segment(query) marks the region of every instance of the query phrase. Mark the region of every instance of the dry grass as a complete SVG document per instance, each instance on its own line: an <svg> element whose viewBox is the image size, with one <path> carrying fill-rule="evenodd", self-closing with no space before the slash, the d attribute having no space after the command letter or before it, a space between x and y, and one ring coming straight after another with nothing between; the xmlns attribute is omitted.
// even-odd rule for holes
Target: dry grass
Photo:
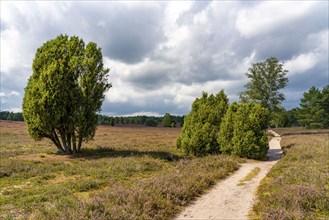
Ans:
<svg viewBox="0 0 329 220"><path fill-rule="evenodd" d="M133 128L100 126L96 133L95 140L84 145L83 152L77 156L57 155L55 147L48 141L35 142L28 136L25 124L17 122L6 122L0 121L0 153L0 219L168 219L175 215L180 209L213 184L238 168L240 160L236 158L223 155L200 158L185 157L175 148L176 139L180 132L179 128Z"/></svg>
<svg viewBox="0 0 329 220"><path fill-rule="evenodd" d="M258 204L254 208L254 218L261 219L329 219L329 137L329 130L315 130L293 129L278 129L275 131L284 136L281 143L284 149L284 156L271 170L267 176L262 182L258 192L259 200Z"/></svg>

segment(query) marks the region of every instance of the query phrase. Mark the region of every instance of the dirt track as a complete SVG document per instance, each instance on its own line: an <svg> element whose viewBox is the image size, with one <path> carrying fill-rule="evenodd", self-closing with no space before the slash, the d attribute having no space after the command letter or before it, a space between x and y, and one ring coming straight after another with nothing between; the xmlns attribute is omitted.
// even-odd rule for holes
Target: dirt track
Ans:
<svg viewBox="0 0 329 220"><path fill-rule="evenodd" d="M260 182L266 175L272 166L279 160L282 153L280 145L281 137L272 131L271 132L275 135L269 143L270 148L268 154L270 161L246 163L241 166L240 169L231 176L215 185L211 190L203 195L183 211L180 215L176 217L177 220L184 219L196 219L200 220L207 219L248 219L247 215L254 202L256 189ZM251 171L256 167L260 167L260 172L253 178L249 181L244 182L244 185L239 184L241 179L242 179Z"/></svg>

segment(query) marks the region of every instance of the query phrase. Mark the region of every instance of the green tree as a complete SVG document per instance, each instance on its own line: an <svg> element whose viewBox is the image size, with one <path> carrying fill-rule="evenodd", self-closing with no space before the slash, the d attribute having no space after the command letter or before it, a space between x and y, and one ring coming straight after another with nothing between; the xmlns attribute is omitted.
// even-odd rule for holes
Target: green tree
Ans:
<svg viewBox="0 0 329 220"><path fill-rule="evenodd" d="M103 67L103 63L101 50L95 43L91 42L86 45L83 40L75 36L60 35L54 39L48 41L41 46L37 51L32 65L33 73L29 79L26 87L23 102L23 115L28 127L28 131L33 138L37 140L44 138L49 138L56 146L60 152L69 154L79 152L83 141L93 140L98 120L96 112L99 112L104 98L104 92L108 90L111 86L107 78L109 69Z"/></svg>
<svg viewBox="0 0 329 220"><path fill-rule="evenodd" d="M322 128L329 127L329 90L329 84L323 88L322 91L315 87L311 87L309 91L304 93L303 97L300 101L300 107L297 112L297 118L299 123L304 126L308 128Z"/></svg>
<svg viewBox="0 0 329 220"><path fill-rule="evenodd" d="M224 153L231 154L254 159L261 159L265 157L267 153L268 149L268 144L267 137L265 132L267 125L269 114L268 110L257 103L246 103L240 104L232 103L228 109L227 113L226 113L220 126L220 131L218 135L218 143L222 152Z"/></svg>
<svg viewBox="0 0 329 220"><path fill-rule="evenodd" d="M324 110L323 121L324 128L329 128L329 84L322 89L322 96L320 102L321 108Z"/></svg>
<svg viewBox="0 0 329 220"><path fill-rule="evenodd" d="M274 112L279 111L280 104L285 98L284 94L278 91L284 88L288 82L288 78L286 76L289 70L285 70L283 63L280 63L278 59L273 56L265 61L253 64L246 74L246 75L251 81L245 85L246 91L240 93L240 98L242 102L255 102L259 103L270 111L271 118L275 117Z"/></svg>
<svg viewBox="0 0 329 220"><path fill-rule="evenodd" d="M223 90L221 90L216 96L212 94L210 95L204 92L203 93L201 98L197 98L192 105L192 109L190 113L184 118L184 123L181 136L178 139L176 143L178 148L182 148L185 153L190 154L197 156L220 152L219 146L217 141L217 137L222 119L225 114L228 107L228 99Z"/></svg>
<svg viewBox="0 0 329 220"><path fill-rule="evenodd" d="M298 120L297 119L297 115L296 117L298 109L299 108L294 108L290 110L289 110L286 112L288 120L287 128L288 127L294 127L299 126Z"/></svg>
<svg viewBox="0 0 329 220"><path fill-rule="evenodd" d="M166 113L163 118L162 122L162 126L165 127L171 127L172 119L171 115L168 113Z"/></svg>
<svg viewBox="0 0 329 220"><path fill-rule="evenodd" d="M278 106L280 107L276 111L272 113L273 117L271 118L270 125L272 127L276 127L274 128L281 127L287 127L289 120L287 112L282 106Z"/></svg>

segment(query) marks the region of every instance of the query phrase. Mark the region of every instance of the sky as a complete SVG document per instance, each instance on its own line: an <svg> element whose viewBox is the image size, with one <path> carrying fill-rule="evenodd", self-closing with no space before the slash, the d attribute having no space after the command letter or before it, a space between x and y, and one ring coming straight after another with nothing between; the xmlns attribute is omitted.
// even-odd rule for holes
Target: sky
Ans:
<svg viewBox="0 0 329 220"><path fill-rule="evenodd" d="M144 1L140 2L134 1L1 1L1 88L0 93L1 105L0 109L17 112L21 111L22 100L27 82L32 73L32 64L37 48L47 41L61 34L77 35L87 43L93 41L102 49L104 65L110 69L109 80L113 87L106 93L101 112L107 115L163 115L167 112L176 115L188 114L195 98L200 97L203 91L210 93L216 93L223 89L229 98L230 102L239 101L238 93L245 90L244 85L250 81L245 74L252 63L262 62L271 57L275 57L284 63L284 68L288 70L289 83L282 91L287 99L281 103L287 110L297 107L304 93L314 86L320 89L329 84L328 61L329 22L328 1Z"/></svg>

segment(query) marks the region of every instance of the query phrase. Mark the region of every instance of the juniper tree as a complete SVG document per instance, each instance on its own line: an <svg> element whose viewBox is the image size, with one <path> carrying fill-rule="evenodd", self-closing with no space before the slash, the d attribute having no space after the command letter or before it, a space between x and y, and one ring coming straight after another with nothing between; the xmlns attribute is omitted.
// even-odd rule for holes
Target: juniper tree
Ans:
<svg viewBox="0 0 329 220"><path fill-rule="evenodd" d="M32 67L33 72L28 81L25 91L22 108L24 119L27 124L29 133L34 139L39 140L43 138L48 138L55 144L59 152L70 154L81 151L82 142L93 139L95 132L98 120L96 112L100 111L102 103L104 99L104 92L108 90L112 85L107 80L109 69L104 67L103 62L101 49L95 43L91 42L86 45L83 40L76 36L70 37L66 35L58 35L60 36L46 42L37 50Z"/></svg>
<svg viewBox="0 0 329 220"><path fill-rule="evenodd" d="M218 135L218 143L222 152L224 153L236 155L249 158L257 159L261 159L265 157L267 153L268 149L268 144L267 137L265 132L267 125L269 114L269 110L256 103L246 103L240 104L233 103L229 107L224 117L220 126L220 131Z"/></svg>
<svg viewBox="0 0 329 220"><path fill-rule="evenodd" d="M217 95L203 93L201 98L197 98L192 105L192 109L190 113L184 118L184 123L181 136L177 140L177 147L183 149L187 154L191 154L197 156L220 152L219 146L217 141L217 137L222 119L226 112L228 105L228 99L226 95L222 89Z"/></svg>

